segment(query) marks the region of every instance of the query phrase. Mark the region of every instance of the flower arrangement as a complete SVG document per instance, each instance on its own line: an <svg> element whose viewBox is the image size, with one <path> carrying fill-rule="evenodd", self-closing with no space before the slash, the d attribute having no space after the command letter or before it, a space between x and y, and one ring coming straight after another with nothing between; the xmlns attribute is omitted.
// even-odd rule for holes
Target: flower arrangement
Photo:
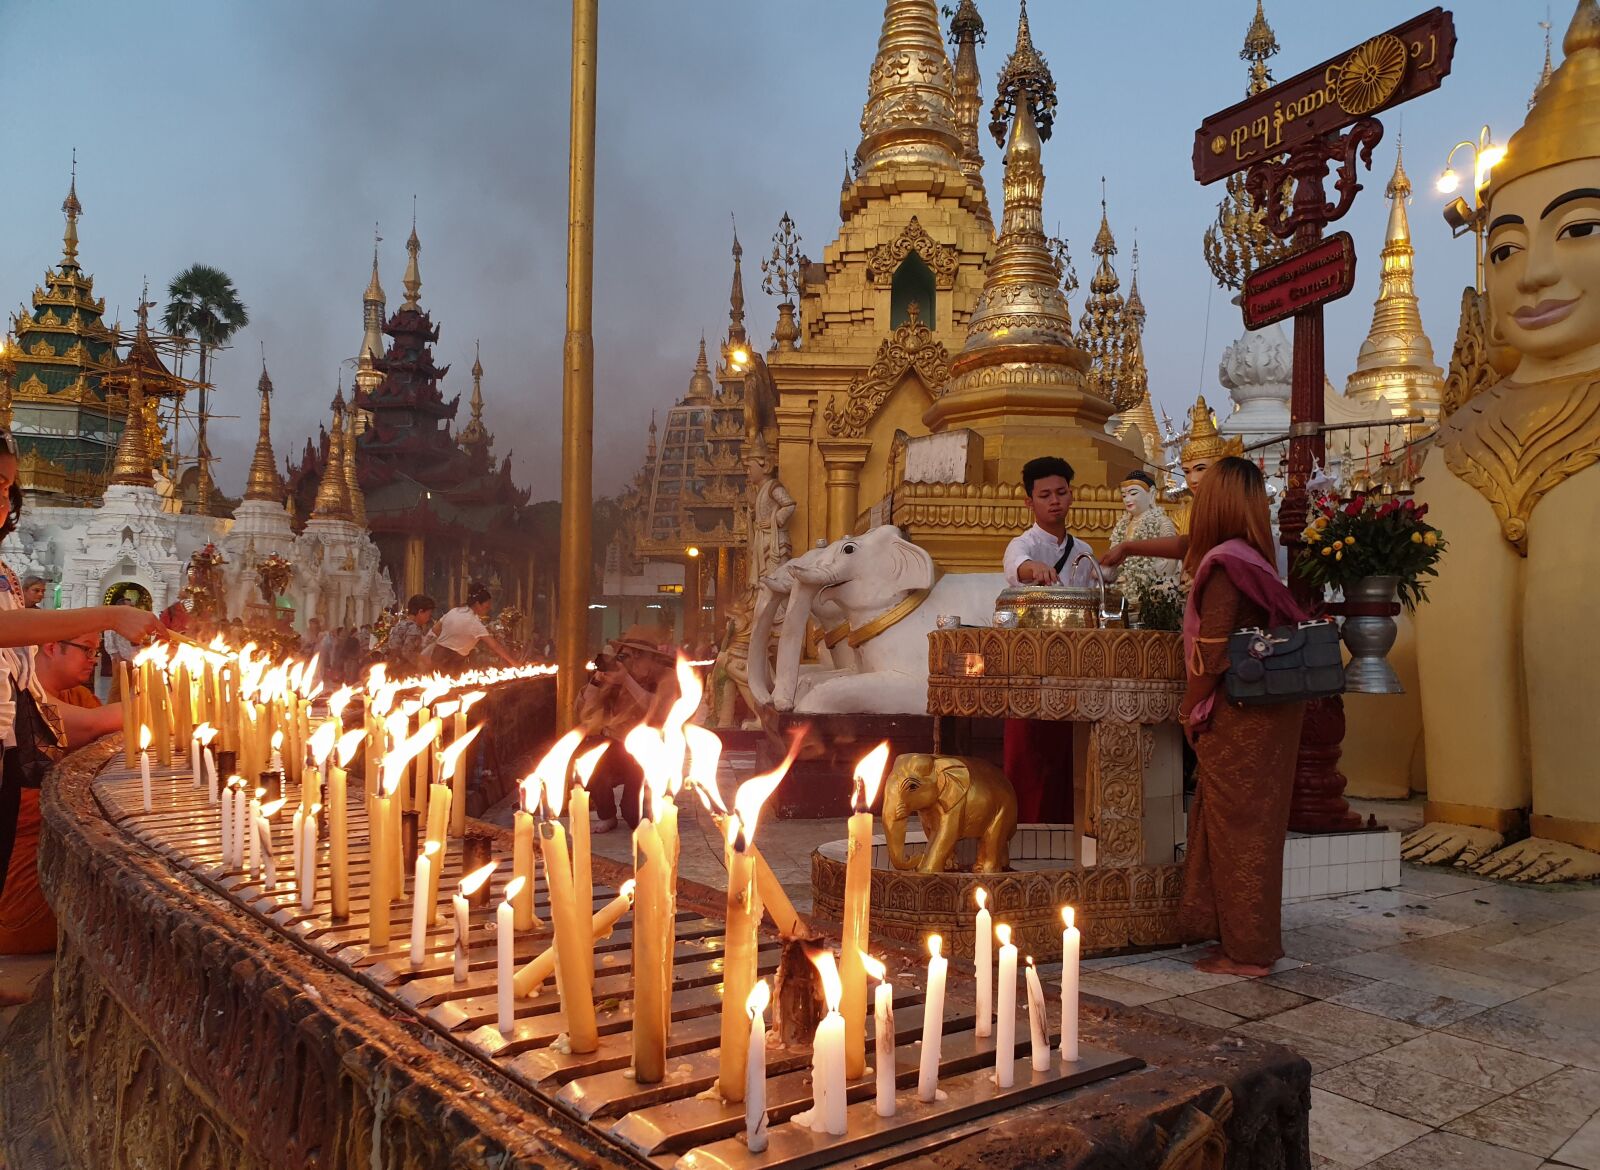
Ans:
<svg viewBox="0 0 1600 1170"><path fill-rule="evenodd" d="M1140 624L1143 629L1171 631L1181 630L1187 599L1186 590L1177 582L1162 580L1149 585L1141 595L1138 608Z"/></svg>
<svg viewBox="0 0 1600 1170"><path fill-rule="evenodd" d="M255 569L259 591L265 603L270 607L275 606L277 598L287 587L293 575L294 568L292 562L278 554L273 554L257 562Z"/></svg>
<svg viewBox="0 0 1600 1170"><path fill-rule="evenodd" d="M1408 612L1427 596L1425 578L1437 575L1435 566L1447 547L1440 530L1425 522L1427 505L1418 506L1412 499L1391 498L1381 503L1359 494L1346 503L1327 496L1312 503L1310 520L1301 535L1308 553L1297 562L1296 571L1307 580L1324 587L1342 589L1360 579L1373 576L1399 577L1398 597Z"/></svg>

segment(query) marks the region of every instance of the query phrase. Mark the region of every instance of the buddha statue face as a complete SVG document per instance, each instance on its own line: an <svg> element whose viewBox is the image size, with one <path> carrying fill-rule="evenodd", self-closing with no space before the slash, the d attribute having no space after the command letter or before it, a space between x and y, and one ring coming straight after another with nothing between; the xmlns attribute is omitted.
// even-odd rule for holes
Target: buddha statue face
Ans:
<svg viewBox="0 0 1600 1170"><path fill-rule="evenodd" d="M1197 489L1204 474L1214 461L1210 458L1201 458L1181 463L1186 483L1191 493Z"/></svg>
<svg viewBox="0 0 1600 1170"><path fill-rule="evenodd" d="M1493 193L1489 207L1485 283L1490 305L1491 335L1524 355L1515 375L1518 382L1538 381L1600 369L1600 158L1580 158L1544 168L1511 180Z"/></svg>
<svg viewBox="0 0 1600 1170"><path fill-rule="evenodd" d="M1120 486L1120 494L1126 511L1133 517L1141 516L1149 510L1153 504L1153 494L1150 488L1137 481L1125 481Z"/></svg>

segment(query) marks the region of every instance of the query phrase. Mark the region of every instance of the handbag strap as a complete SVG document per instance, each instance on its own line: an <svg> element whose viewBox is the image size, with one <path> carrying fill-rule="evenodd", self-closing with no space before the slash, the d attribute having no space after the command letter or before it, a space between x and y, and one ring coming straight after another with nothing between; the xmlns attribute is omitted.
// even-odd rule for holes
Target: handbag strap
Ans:
<svg viewBox="0 0 1600 1170"><path fill-rule="evenodd" d="M1068 532L1066 539L1066 543L1060 557L1054 564L1054 571L1059 575L1071 556L1075 545L1075 538Z"/></svg>

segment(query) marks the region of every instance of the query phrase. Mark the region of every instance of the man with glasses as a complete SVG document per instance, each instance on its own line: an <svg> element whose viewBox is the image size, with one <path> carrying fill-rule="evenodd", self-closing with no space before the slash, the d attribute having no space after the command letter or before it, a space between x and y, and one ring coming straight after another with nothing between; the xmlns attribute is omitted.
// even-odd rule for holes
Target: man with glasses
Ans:
<svg viewBox="0 0 1600 1170"><path fill-rule="evenodd" d="M90 686L100 655L100 650L93 635L82 635L74 639L44 643L35 649L35 668L39 681L49 698L58 704L88 709L97 709L103 707ZM105 717L106 727L100 728L86 728L95 736L120 727L120 711L115 718Z"/></svg>

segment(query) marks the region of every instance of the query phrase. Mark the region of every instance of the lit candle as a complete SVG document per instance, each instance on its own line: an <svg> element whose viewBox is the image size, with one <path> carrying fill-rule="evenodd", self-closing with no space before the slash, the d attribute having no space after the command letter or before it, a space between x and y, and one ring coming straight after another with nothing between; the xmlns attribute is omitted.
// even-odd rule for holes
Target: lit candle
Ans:
<svg viewBox="0 0 1600 1170"><path fill-rule="evenodd" d="M390 904L404 884L394 876L402 871L399 844L398 808L399 800L396 793L412 759L427 747L429 736L426 731L406 738L383 756L381 782L370 823L370 867L369 946L375 950L387 946L391 939ZM404 719L397 714L393 718Z"/></svg>
<svg viewBox="0 0 1600 1170"><path fill-rule="evenodd" d="M463 697L457 709L453 742L441 756L438 782L448 782L453 794L451 835L462 836L465 830L468 757L466 753L483 728L482 724L466 731L465 711L473 702L482 697L482 692Z"/></svg>
<svg viewBox="0 0 1600 1170"><path fill-rule="evenodd" d="M874 1013L876 1046L875 1065L875 1106L877 1115L886 1118L896 1114L896 1091L895 1034L893 1004L893 987L887 976L887 970L884 962L864 953L861 960L867 972L877 983L874 996Z"/></svg>
<svg viewBox="0 0 1600 1170"><path fill-rule="evenodd" d="M668 949L670 901L668 891L668 864L653 816L656 792L652 791L645 815L635 829L634 838L637 911L633 921L634 1016L632 1030L633 1063L636 1080L642 1084L659 1083L664 1077L668 1028L667 999L671 988L663 986L667 974L663 954ZM558 946L564 950L566 945L558 936ZM564 971L570 989L572 977ZM731 1001L724 996L724 1007Z"/></svg>
<svg viewBox="0 0 1600 1170"><path fill-rule="evenodd" d="M261 841L259 830L260 822L261 798L265 790L257 786L250 800L248 810L248 825L246 831L248 839L250 876L252 881L257 880L260 876L262 860Z"/></svg>
<svg viewBox="0 0 1600 1170"><path fill-rule="evenodd" d="M727 884L723 1003L722 1007L719 1088L725 1100L737 1104L745 1088L744 1047L738 1041L745 1021L737 1009L746 1002L758 978L759 927L762 915L762 898L756 875L754 836L762 808L783 778L784 768L751 778L739 786L734 799L735 811L724 820Z"/></svg>
<svg viewBox="0 0 1600 1170"><path fill-rule="evenodd" d="M454 982L458 984L467 981L469 970L470 899L491 877L497 865L492 861L463 878L452 898L454 935L455 939L453 973Z"/></svg>
<svg viewBox="0 0 1600 1170"><path fill-rule="evenodd" d="M209 802L217 805L219 798L219 780L214 752L211 745L218 733L209 723L202 723L195 733L197 741L201 746L200 756L206 771Z"/></svg>
<svg viewBox="0 0 1600 1170"><path fill-rule="evenodd" d="M205 777L202 763L201 752L202 746L198 728L189 737L191 748L191 768L194 787L204 787Z"/></svg>
<svg viewBox="0 0 1600 1170"><path fill-rule="evenodd" d="M139 761L143 807L144 812L148 813L152 811L152 796L149 753L152 735L149 726L141 724L139 731Z"/></svg>
<svg viewBox="0 0 1600 1170"><path fill-rule="evenodd" d="M234 788L233 778L230 777L229 784L223 789L219 821L220 865L225 870L230 867L232 858L232 843Z"/></svg>
<svg viewBox="0 0 1600 1170"><path fill-rule="evenodd" d="M121 706L123 725L125 766L131 770L136 764L136 752L139 700L135 684L136 674L126 660L118 659L115 665L118 693L121 698Z"/></svg>
<svg viewBox="0 0 1600 1170"><path fill-rule="evenodd" d="M948 960L941 955L942 939L938 934L931 934L927 940L930 955L924 1004L924 1016L918 1087L918 1099L923 1102L932 1102L937 1099L942 1040L942 1029Z"/></svg>
<svg viewBox="0 0 1600 1170"><path fill-rule="evenodd" d="M516 900L526 883L523 877L514 876L505 888L502 901L496 911L497 995L497 1024L502 1036L509 1039L514 1030L514 991L516 934L515 913Z"/></svg>
<svg viewBox="0 0 1600 1170"><path fill-rule="evenodd" d="M1032 957L1027 955L1025 975L1030 1032L1032 1067L1035 1072L1044 1072L1049 1070L1051 1062L1046 1003L1042 987Z"/></svg>
<svg viewBox="0 0 1600 1170"><path fill-rule="evenodd" d="M528 805L537 801L537 794L525 783L520 788L522 806L513 813L513 880L521 880L514 902L516 917L516 927L519 932L531 930L535 922L534 895L534 836L535 818Z"/></svg>
<svg viewBox="0 0 1600 1170"><path fill-rule="evenodd" d="M233 868L243 870L245 866L245 855L247 834L251 831L248 826L254 813L253 801L259 797L247 798L247 787L242 777L235 776L232 781L236 788L234 803L234 828L232 836L233 853L232 862Z"/></svg>
<svg viewBox="0 0 1600 1170"><path fill-rule="evenodd" d="M1062 942L1061 1007L1062 1012L1061 1045L1062 1059L1068 1063L1077 1063L1079 1059L1079 1006L1079 975L1081 940L1080 931L1076 927L1073 907L1062 907L1064 926Z"/></svg>
<svg viewBox="0 0 1600 1170"><path fill-rule="evenodd" d="M566 833L558 819L563 805L569 763L582 737L581 731L572 731L563 736L539 763L534 772L544 787L544 818L540 825L540 840L548 886L559 963L561 1000L572 1053L581 1055L594 1052L599 1044L590 980L585 972L593 968L589 907L577 906L572 883L572 869ZM636 968L636 976L642 985L644 977ZM643 987L637 989L642 1000Z"/></svg>
<svg viewBox="0 0 1600 1170"><path fill-rule="evenodd" d="M753 1153L765 1152L768 1144L768 1122L766 1106L766 1028L764 1014L770 1000L770 992L766 980L760 980L751 988L746 1001L746 1013L749 1019L749 1029L745 1060L746 1078L743 1095L746 1113L746 1140L748 1150Z"/></svg>
<svg viewBox="0 0 1600 1170"><path fill-rule="evenodd" d="M349 917L349 850L347 765L367 732L362 728L357 728L339 737L328 778L330 893L330 914L334 919L343 920Z"/></svg>
<svg viewBox="0 0 1600 1170"><path fill-rule="evenodd" d="M997 1006L997 1019L995 1037L995 1077L998 1088L1011 1088L1014 1082L1015 1060L1016 992L1018 949L1011 941L1011 929L1006 923L995 926L996 937L1000 940Z"/></svg>
<svg viewBox="0 0 1600 1170"><path fill-rule="evenodd" d="M319 803L313 805L306 814L302 828L303 836L300 851L301 869L298 876L301 910L309 914L314 908L318 869L317 852L317 832L318 816L323 806Z"/></svg>
<svg viewBox="0 0 1600 1170"><path fill-rule="evenodd" d="M451 791L446 785L432 784L429 788L428 810L425 840L445 841L448 830L451 800ZM427 921L431 926L437 922L437 908L440 871L442 863L430 873L428 882L415 884L413 888L413 898L426 901L427 911Z"/></svg>
<svg viewBox="0 0 1600 1170"><path fill-rule="evenodd" d="M992 917L987 908L987 890L979 886L975 893L978 909L976 914L974 943L976 986L976 1013L975 1036L986 1037L992 1034L993 1019L993 936Z"/></svg>
<svg viewBox="0 0 1600 1170"><path fill-rule="evenodd" d="M297 806L292 817L291 838L292 861L291 868L297 890L301 883L303 876L303 827L306 815L306 808Z"/></svg>
<svg viewBox="0 0 1600 1170"><path fill-rule="evenodd" d="M609 743L603 743L580 756L574 761L573 772L577 782L568 789L568 820L571 833L575 898L579 907L592 906L594 894L592 867L590 808L590 794L588 787L599 761L609 747ZM594 973L591 963L590 972L591 987ZM589 944L591 955L593 948L591 937Z"/></svg>
<svg viewBox="0 0 1600 1170"><path fill-rule="evenodd" d="M852 814L849 818L841 951L842 1012L845 1028L846 1075L851 1081L865 1074L866 971L860 959L869 945L873 823L872 807L888 761L889 743L882 742L858 762L854 773Z"/></svg>
<svg viewBox="0 0 1600 1170"><path fill-rule="evenodd" d="M840 1137L846 1133L845 1023L840 1013L841 984L832 952L825 949L813 957L821 976L828 1011L814 1035L812 1065L813 1105L807 1123L813 1131Z"/></svg>
<svg viewBox="0 0 1600 1170"><path fill-rule="evenodd" d="M420 968L424 960L428 921L427 904L422 892L429 888L436 859L440 852L440 841L429 839L416 859L410 942L410 964L413 970Z"/></svg>
<svg viewBox="0 0 1600 1170"><path fill-rule="evenodd" d="M514 978L514 990L517 998L526 998L557 971L557 948L552 945L519 970ZM592 915L591 924L594 939L601 940L608 938L622 915L632 906L636 887L636 880L630 879L623 883L616 898Z"/></svg>
<svg viewBox="0 0 1600 1170"><path fill-rule="evenodd" d="M271 830L271 819L285 803L283 797L260 806L257 824L264 869L264 890L271 891L276 887L276 861Z"/></svg>

